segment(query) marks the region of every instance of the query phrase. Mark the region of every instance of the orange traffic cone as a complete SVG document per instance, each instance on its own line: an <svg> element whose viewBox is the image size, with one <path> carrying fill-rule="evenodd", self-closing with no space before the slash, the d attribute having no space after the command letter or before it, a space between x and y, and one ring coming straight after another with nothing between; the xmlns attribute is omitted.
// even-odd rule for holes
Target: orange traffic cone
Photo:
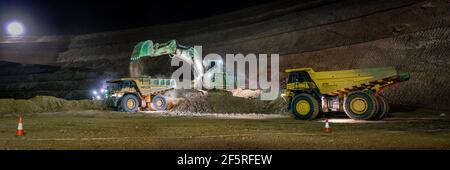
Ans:
<svg viewBox="0 0 450 170"><path fill-rule="evenodd" d="M328 121L328 117L325 121L325 130L324 128L325 133L331 133L332 130L331 129L330 125Z"/></svg>
<svg viewBox="0 0 450 170"><path fill-rule="evenodd" d="M16 131L16 136L24 136L25 134L25 132L23 128L23 120L22 116L19 116L18 129Z"/></svg>

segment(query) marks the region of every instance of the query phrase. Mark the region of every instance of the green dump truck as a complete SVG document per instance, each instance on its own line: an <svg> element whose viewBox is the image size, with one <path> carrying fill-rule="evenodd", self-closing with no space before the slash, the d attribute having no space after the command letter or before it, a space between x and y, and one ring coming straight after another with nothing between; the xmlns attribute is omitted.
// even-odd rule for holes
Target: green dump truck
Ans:
<svg viewBox="0 0 450 170"><path fill-rule="evenodd" d="M384 67L382 68L373 68L333 71L316 72L311 68L305 68L289 69L285 71L288 73L287 84L282 97L288 102L288 108L296 118L304 120L311 120L316 118L320 113L327 112L345 112L350 118L367 120L372 119L383 119L389 111L389 105L386 98L379 94L384 88L397 83L409 80L410 76L409 73L400 73L399 75L394 67Z"/></svg>

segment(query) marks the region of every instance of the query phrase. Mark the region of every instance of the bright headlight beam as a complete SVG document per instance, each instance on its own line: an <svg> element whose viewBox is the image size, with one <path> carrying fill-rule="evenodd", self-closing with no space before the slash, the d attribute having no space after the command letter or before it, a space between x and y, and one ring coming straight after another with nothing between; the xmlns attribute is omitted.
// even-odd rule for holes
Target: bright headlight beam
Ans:
<svg viewBox="0 0 450 170"><path fill-rule="evenodd" d="M15 22L12 22L7 25L7 29L8 33L12 36L19 36L23 34L24 32L24 28L22 24L18 22L14 21Z"/></svg>

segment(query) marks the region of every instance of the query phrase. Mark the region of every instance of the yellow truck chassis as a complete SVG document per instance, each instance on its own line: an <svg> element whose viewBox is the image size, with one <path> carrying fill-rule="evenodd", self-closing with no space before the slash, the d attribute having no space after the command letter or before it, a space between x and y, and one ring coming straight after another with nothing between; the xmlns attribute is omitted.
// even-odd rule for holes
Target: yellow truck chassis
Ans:
<svg viewBox="0 0 450 170"><path fill-rule="evenodd" d="M316 72L311 68L304 68L290 69L286 70L288 77L286 88L282 96L288 103L288 108L296 118L304 120L310 120L316 118L320 113L327 112L345 112L351 119L382 119L389 113L389 105L386 98L379 94L384 88L397 83L409 80L410 76L408 73L400 73L399 75L394 67L384 67L382 68L371 68L347 70L331 71Z"/></svg>
<svg viewBox="0 0 450 170"><path fill-rule="evenodd" d="M136 112L139 110L155 110L162 111L170 109L173 106L170 100L165 97L164 94L166 92L174 89L176 85L174 79L153 79L149 77L139 77L135 78L121 78L107 81L108 85L108 96L106 100L106 104L111 107L127 112Z"/></svg>

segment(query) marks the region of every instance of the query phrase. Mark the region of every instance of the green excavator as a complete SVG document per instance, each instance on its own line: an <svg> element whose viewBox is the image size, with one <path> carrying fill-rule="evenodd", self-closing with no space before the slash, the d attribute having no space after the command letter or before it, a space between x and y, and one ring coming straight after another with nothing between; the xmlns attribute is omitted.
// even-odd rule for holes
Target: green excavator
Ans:
<svg viewBox="0 0 450 170"><path fill-rule="evenodd" d="M106 102L108 106L116 108L122 111L131 112L135 112L139 110L153 110L162 111L170 109L172 105L170 100L164 96L165 92L175 89L178 85L174 79L157 79L149 77L136 76L134 77L126 77L107 81L108 85ZM138 43L134 48L130 60L133 62L145 57L158 57L162 56L177 57L190 65L194 73L194 79L191 81L194 88L199 87L200 83L205 83L201 80L208 79L214 79L214 81L205 81L211 83L216 83L207 85L211 87L223 87L226 77L222 70L213 70L217 67L208 68L209 72L205 73L204 72L209 65L205 66L201 57L194 47L181 45L176 40L172 40L165 43L154 43L150 40L146 40ZM218 63L222 61L207 61L210 63Z"/></svg>

